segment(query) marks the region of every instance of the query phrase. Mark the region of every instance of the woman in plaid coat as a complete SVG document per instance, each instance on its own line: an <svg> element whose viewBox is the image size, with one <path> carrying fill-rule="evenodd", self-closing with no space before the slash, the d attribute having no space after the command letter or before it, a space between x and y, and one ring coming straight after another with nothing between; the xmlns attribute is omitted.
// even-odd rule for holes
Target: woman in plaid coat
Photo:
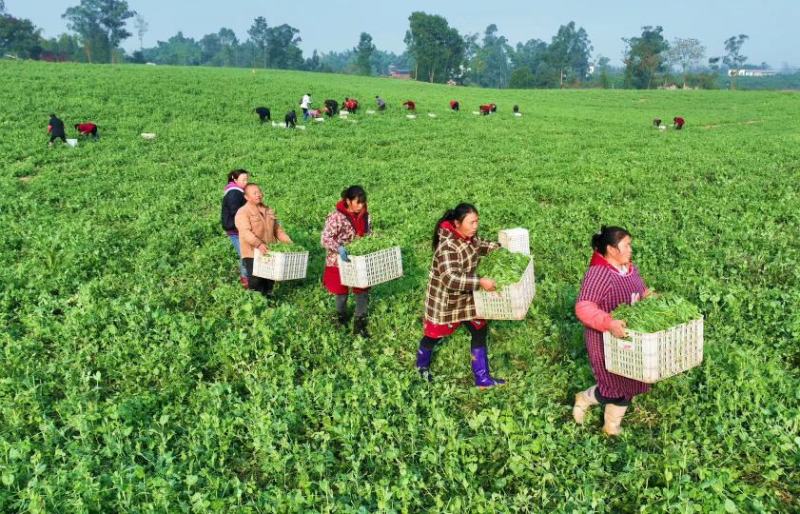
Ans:
<svg viewBox="0 0 800 514"><path fill-rule="evenodd" d="M424 335L420 342L417 354L417 369L424 378L431 380L430 367L434 345L463 325L472 335L471 352L472 367L476 387L487 388L504 384L504 380L493 378L489 370L487 344L487 322L477 317L472 291L480 289L495 291L495 283L491 279L477 277L476 272L479 259L500 246L496 243L482 240L476 236L478 225L478 212L473 205L462 203L452 210L448 210L438 222L434 230L433 243L434 253L425 302Z"/></svg>
<svg viewBox="0 0 800 514"><path fill-rule="evenodd" d="M323 276L323 285L336 299L337 320L340 326L346 326L349 320L347 312L347 301L350 291L349 287L342 285L338 265L337 256L346 262L350 260L345 247L348 243L371 232L371 220L367 208L367 196L363 187L355 185L344 190L333 212L328 215L321 236L321 246L327 250L325 270ZM367 326L368 289L352 288L355 298L354 334L369 338Z"/></svg>
<svg viewBox="0 0 800 514"><path fill-rule="evenodd" d="M588 270L585 274L575 308L576 315L585 326L584 336L592 370L597 383L576 395L573 414L576 423L582 424L587 410L593 405L604 404L604 432L609 435L620 435L622 419L634 396L648 392L649 384L611 373L605 367L603 338L602 333L608 331L619 338L626 337L625 320L613 320L610 313L619 305L633 303L649 295L637 268L631 261L632 252L630 235L624 228L603 226L600 232L592 237L593 254Z"/></svg>

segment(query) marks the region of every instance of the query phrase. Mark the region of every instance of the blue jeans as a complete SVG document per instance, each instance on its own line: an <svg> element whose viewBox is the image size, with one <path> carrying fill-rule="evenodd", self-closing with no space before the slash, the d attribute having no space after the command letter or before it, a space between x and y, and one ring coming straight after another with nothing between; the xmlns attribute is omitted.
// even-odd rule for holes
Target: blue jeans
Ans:
<svg viewBox="0 0 800 514"><path fill-rule="evenodd" d="M244 264L241 258L241 253L239 235L237 234L228 235L232 244L236 251L239 258L239 269L241 277L247 277L247 272Z"/></svg>

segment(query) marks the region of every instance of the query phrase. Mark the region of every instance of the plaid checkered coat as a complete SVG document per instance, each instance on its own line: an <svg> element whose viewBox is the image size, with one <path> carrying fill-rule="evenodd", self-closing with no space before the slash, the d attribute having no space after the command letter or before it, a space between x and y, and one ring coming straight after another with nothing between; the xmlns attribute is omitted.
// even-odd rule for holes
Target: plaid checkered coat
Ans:
<svg viewBox="0 0 800 514"><path fill-rule="evenodd" d="M479 259L500 246L498 243L482 240L476 236L470 240L463 240L447 229L439 228L440 241L433 257L425 303L425 320L434 324L446 324L477 319L476 310L472 292L479 289L479 278L476 273Z"/></svg>

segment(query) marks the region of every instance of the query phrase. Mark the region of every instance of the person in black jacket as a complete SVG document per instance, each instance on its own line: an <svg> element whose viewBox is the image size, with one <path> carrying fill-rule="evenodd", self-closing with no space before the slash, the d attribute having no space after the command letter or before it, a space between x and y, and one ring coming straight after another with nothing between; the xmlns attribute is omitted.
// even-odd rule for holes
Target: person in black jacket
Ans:
<svg viewBox="0 0 800 514"><path fill-rule="evenodd" d="M295 128L297 120L297 116L295 110L291 110L286 114L284 120L286 129L287 128Z"/></svg>
<svg viewBox="0 0 800 514"><path fill-rule="evenodd" d="M221 217L221 223L232 243L239 257L240 281L246 290L248 286L247 272L241 257L241 252L238 232L235 225L235 217L237 212L246 202L244 196L244 189L248 182L249 174L247 170L241 169L232 170L228 175L228 183L224 190L224 195L222 200Z"/></svg>
<svg viewBox="0 0 800 514"><path fill-rule="evenodd" d="M258 107L254 109L254 112L258 114L261 124L267 121L271 121L271 113L269 108L265 107Z"/></svg>
<svg viewBox="0 0 800 514"><path fill-rule="evenodd" d="M50 136L49 146L52 146L55 140L60 138L62 142L66 143L65 131L65 127L63 121L58 118L55 114L50 114L50 119L48 125L48 132Z"/></svg>
<svg viewBox="0 0 800 514"><path fill-rule="evenodd" d="M324 101L325 109L325 113L330 117L334 116L334 115L338 114L339 110L339 105L337 101L332 99L327 99Z"/></svg>

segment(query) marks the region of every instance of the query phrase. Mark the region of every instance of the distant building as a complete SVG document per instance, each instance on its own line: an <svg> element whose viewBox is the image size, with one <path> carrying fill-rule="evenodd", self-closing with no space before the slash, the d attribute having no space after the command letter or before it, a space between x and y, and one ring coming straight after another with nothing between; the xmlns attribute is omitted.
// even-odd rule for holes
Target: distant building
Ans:
<svg viewBox="0 0 800 514"><path fill-rule="evenodd" d="M767 77L774 76L778 73L772 70L760 69L740 69L736 70L732 69L728 71L728 76L731 77L735 76L740 77Z"/></svg>
<svg viewBox="0 0 800 514"><path fill-rule="evenodd" d="M400 69L390 64L389 69L389 76L396 79L406 80L410 80L411 78L410 70L404 69Z"/></svg>

